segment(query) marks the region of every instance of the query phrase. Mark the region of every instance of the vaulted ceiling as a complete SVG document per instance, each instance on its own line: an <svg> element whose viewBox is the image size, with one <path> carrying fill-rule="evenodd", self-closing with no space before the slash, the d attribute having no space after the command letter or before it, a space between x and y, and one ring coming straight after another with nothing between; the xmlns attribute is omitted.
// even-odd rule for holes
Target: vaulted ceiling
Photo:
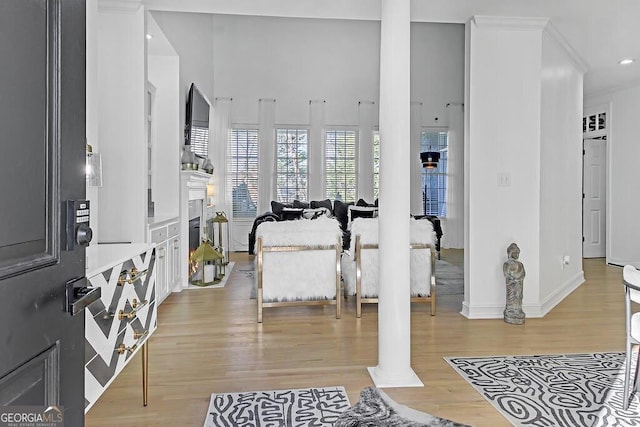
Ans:
<svg viewBox="0 0 640 427"><path fill-rule="evenodd" d="M612 1L592 0L411 0L412 21L464 23L475 15L534 17L547 17L588 66L584 81L584 93L588 95L640 84L640 0L616 0ZM153 10L252 15L341 19L380 20L380 0L141 0L148 10ZM624 66L617 63L624 58L634 58L634 63Z"/></svg>

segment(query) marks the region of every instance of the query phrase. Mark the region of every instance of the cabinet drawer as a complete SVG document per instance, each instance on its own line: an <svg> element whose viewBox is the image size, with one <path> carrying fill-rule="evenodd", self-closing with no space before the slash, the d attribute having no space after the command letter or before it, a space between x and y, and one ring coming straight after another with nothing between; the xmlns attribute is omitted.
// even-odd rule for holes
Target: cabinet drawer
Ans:
<svg viewBox="0 0 640 427"><path fill-rule="evenodd" d="M179 223L171 223L173 224L169 224L167 228L168 229L167 238L170 238L178 235L179 231Z"/></svg>
<svg viewBox="0 0 640 427"><path fill-rule="evenodd" d="M166 227L163 227L158 229L154 230L151 231L151 241L154 243L159 243L167 239L167 231Z"/></svg>

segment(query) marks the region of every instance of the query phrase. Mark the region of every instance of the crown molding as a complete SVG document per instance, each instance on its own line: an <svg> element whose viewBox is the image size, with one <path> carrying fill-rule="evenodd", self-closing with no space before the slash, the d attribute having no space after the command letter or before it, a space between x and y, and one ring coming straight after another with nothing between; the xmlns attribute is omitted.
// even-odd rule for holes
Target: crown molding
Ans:
<svg viewBox="0 0 640 427"><path fill-rule="evenodd" d="M576 66L583 74L587 72L588 68L588 64L568 42L564 36L559 32L550 20L544 29L544 32L550 36L567 54L572 60Z"/></svg>
<svg viewBox="0 0 640 427"><path fill-rule="evenodd" d="M136 12L142 7L142 0L98 0L98 11L103 12L127 12L131 13Z"/></svg>
<svg viewBox="0 0 640 427"><path fill-rule="evenodd" d="M618 92L624 91L640 87L640 79L635 79L631 81L624 84L617 85L604 88L588 93L584 93L584 98L594 98L604 96L611 96Z"/></svg>
<svg viewBox="0 0 640 427"><path fill-rule="evenodd" d="M471 22L475 24L476 27L481 28L512 30L520 31L535 30L542 30L549 23L549 18L521 17L489 16L476 15L471 18Z"/></svg>

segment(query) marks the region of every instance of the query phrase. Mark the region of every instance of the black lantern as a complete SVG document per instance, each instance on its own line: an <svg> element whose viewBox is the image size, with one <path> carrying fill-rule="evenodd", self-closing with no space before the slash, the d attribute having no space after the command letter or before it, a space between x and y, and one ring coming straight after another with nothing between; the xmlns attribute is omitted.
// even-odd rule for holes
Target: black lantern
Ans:
<svg viewBox="0 0 640 427"><path fill-rule="evenodd" d="M440 157L440 153L433 151L428 151L424 152L421 152L420 155L423 167L428 169L432 169L437 168Z"/></svg>

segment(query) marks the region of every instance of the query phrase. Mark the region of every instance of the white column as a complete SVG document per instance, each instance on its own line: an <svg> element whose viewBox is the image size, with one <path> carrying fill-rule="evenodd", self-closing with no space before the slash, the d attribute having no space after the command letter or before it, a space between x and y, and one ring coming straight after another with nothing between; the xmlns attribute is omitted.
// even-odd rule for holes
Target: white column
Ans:
<svg viewBox="0 0 640 427"><path fill-rule="evenodd" d="M410 182L409 154L410 150L410 0L382 0L381 19L380 122L381 144L379 234L380 284L378 310L378 366L368 369L376 387L406 387L423 385L410 366L410 241L409 228Z"/></svg>

